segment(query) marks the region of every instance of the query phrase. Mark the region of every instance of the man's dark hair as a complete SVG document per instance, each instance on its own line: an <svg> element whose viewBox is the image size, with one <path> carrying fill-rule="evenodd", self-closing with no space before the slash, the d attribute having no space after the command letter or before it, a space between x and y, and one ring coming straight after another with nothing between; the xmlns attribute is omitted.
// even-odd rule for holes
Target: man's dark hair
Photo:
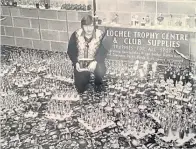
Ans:
<svg viewBox="0 0 196 149"><path fill-rule="evenodd" d="M88 16L84 16L81 21L81 27L83 28L84 25L91 25L93 22L93 17L90 15L86 15Z"/></svg>

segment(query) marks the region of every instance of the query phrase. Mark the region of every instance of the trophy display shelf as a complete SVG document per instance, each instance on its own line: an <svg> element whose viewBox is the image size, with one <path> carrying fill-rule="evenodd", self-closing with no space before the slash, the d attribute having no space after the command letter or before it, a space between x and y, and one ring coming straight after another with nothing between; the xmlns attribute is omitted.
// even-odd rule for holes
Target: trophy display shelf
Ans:
<svg viewBox="0 0 196 149"><path fill-rule="evenodd" d="M53 94L49 91L43 91L39 93L34 93L29 95L29 97L34 98L38 97L41 98L48 96L51 96ZM24 96L24 100L28 98L27 96Z"/></svg>
<svg viewBox="0 0 196 149"><path fill-rule="evenodd" d="M47 71L47 67L45 66L41 66L37 68L36 68L33 66L34 67L30 67L30 68L26 70L32 73L39 73Z"/></svg>
<svg viewBox="0 0 196 149"><path fill-rule="evenodd" d="M63 121L70 117L71 117L71 116L73 112L72 110L67 113L61 114L57 114L52 113L50 114L48 113L44 116L49 119Z"/></svg>
<svg viewBox="0 0 196 149"><path fill-rule="evenodd" d="M167 102L168 100L174 102L172 101L183 102L189 103L192 99L191 95L190 97L191 91L189 90L185 90L176 94L179 94L177 95L176 95L172 93L165 92L165 96L166 94L167 96L165 99Z"/></svg>
<svg viewBox="0 0 196 149"><path fill-rule="evenodd" d="M58 94L57 96L57 94L51 97L53 98L50 99L54 100L65 101L79 101L81 99L78 93L75 93L71 94L66 94L66 96L59 94L61 95Z"/></svg>
<svg viewBox="0 0 196 149"><path fill-rule="evenodd" d="M89 107L88 109L84 110L83 109L81 115L78 119L77 117L78 122L92 133L95 133L104 129L108 127L112 127L116 124L111 120L113 119L109 118L109 114L106 112L104 112L104 108L99 106L97 107Z"/></svg>
<svg viewBox="0 0 196 149"><path fill-rule="evenodd" d="M192 97L190 96L187 98L183 98L182 96L178 96L168 95L168 98L163 99L167 102L184 102L189 103L192 99Z"/></svg>
<svg viewBox="0 0 196 149"><path fill-rule="evenodd" d="M74 80L73 79L61 76L57 76L48 75L44 76L44 78L49 79L53 79L57 81L68 82L66 83L73 84L74 82Z"/></svg>
<svg viewBox="0 0 196 149"><path fill-rule="evenodd" d="M134 127L134 129L124 130L126 131L121 132L121 135L125 137L129 136L130 135L136 138L137 139L143 139L145 136L154 134L155 132L155 130L154 129L150 130L151 129L147 129L144 131L139 131L141 132L137 131Z"/></svg>
<svg viewBox="0 0 196 149"><path fill-rule="evenodd" d="M179 129L177 132L176 130L176 135L174 135L171 131L171 130L170 128L168 136L164 136L162 137L158 136L159 138L160 139L166 142L176 141L174 142L176 142L176 146L182 146L187 142L194 138L196 135L195 133L190 133L187 135L185 134L183 139L180 138L178 134L179 134Z"/></svg>
<svg viewBox="0 0 196 149"><path fill-rule="evenodd" d="M48 104L47 111L45 113L45 117L49 119L57 120L62 121L72 116L73 111L71 107L71 102L69 101L63 101L55 100L51 100Z"/></svg>
<svg viewBox="0 0 196 149"><path fill-rule="evenodd" d="M34 6L36 5L17 5L17 7L23 8L36 9L38 9ZM50 7L50 10L61 10L61 7ZM39 9L46 9L45 6L40 6L39 4Z"/></svg>
<svg viewBox="0 0 196 149"><path fill-rule="evenodd" d="M185 28L173 27L169 26L167 27L163 25L149 26L132 26L123 24L113 23L103 22L102 25L97 25L100 27L116 27L125 28L138 29L142 29L157 30L173 31L177 31L192 32L196 32L196 28L192 28L184 27Z"/></svg>
<svg viewBox="0 0 196 149"><path fill-rule="evenodd" d="M63 4L62 6L57 5L53 5L51 4L49 8L51 10L66 11L75 11L77 10L75 9L68 9L62 8ZM17 4L17 7L31 9L37 9L36 6L37 5L31 5L33 4L29 5L21 4ZM91 10L86 9L84 10L80 9L76 11L78 11L84 12L88 12ZM46 9L47 10L45 6L41 5L39 5L39 9Z"/></svg>
<svg viewBox="0 0 196 149"><path fill-rule="evenodd" d="M107 119L105 123L101 122L103 124L94 124L96 125L94 129L93 126L91 126L88 122L83 120L84 119L78 118L78 122L82 124L86 129L90 130L90 132L95 133L104 129L111 126L115 125L116 124L112 121L108 119Z"/></svg>
<svg viewBox="0 0 196 149"><path fill-rule="evenodd" d="M37 78L33 78L29 80L22 80L22 81L17 79L13 79L13 80L15 83L13 84L19 88L22 88L29 85L35 83L38 79L39 81L40 77L35 77Z"/></svg>
<svg viewBox="0 0 196 149"><path fill-rule="evenodd" d="M26 96L24 96L22 97L22 101L24 101L24 102L28 100L30 98L43 98L49 96L53 95L52 94L50 91L42 90L42 92L36 92L38 91L33 92L30 94Z"/></svg>

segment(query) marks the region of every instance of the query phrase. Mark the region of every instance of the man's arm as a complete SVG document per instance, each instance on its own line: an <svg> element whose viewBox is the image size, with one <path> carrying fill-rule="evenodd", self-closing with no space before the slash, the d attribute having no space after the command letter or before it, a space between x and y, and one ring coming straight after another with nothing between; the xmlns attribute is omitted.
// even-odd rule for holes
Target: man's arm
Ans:
<svg viewBox="0 0 196 149"><path fill-rule="evenodd" d="M103 45L101 44L98 51L97 52L96 56L95 57L95 61L96 59L97 63L103 63L104 62L106 57L107 57L107 51Z"/></svg>
<svg viewBox="0 0 196 149"><path fill-rule="evenodd" d="M106 57L107 57L107 55L109 48L109 42L108 42L106 37L104 32L102 39L101 39L99 48L95 57L95 60L99 63L103 63L104 62Z"/></svg>
<svg viewBox="0 0 196 149"><path fill-rule="evenodd" d="M78 50L76 41L76 37L75 32L71 35L71 37L69 41L67 53L69 57L72 62L73 66L75 67L77 62L78 62Z"/></svg>

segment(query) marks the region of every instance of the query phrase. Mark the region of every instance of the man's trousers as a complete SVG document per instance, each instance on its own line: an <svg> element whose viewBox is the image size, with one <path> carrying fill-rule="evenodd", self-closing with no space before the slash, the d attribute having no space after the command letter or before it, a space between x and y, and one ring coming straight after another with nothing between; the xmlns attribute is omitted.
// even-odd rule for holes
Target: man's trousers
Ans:
<svg viewBox="0 0 196 149"><path fill-rule="evenodd" d="M85 71L79 72L74 68L74 78L75 86L78 92L81 93L82 93L87 90L88 86L89 82L90 84L91 75L89 71ZM106 68L104 63L100 64L97 63L97 65L95 71L94 70L95 84L96 86L100 86L103 82L102 83L103 79L103 78L106 72Z"/></svg>

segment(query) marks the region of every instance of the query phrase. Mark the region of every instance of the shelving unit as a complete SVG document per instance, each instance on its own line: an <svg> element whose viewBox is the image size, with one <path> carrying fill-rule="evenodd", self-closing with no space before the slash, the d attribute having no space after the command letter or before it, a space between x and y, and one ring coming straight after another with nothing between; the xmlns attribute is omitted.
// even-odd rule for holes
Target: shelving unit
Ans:
<svg viewBox="0 0 196 149"><path fill-rule="evenodd" d="M101 0L97 0L97 14L100 18L105 20L110 21L113 16L113 15L118 14L119 18L119 22L122 24L129 24L130 20L133 15L138 15L140 20L148 15L150 16L153 21L156 20L157 16L161 13L164 16L168 16L172 14L174 19L175 18L184 17L188 15L194 16L196 13L196 1L192 0L187 0L189 1L183 0L133 0L117 0L113 1L109 0L105 1ZM107 6L109 5L110 7Z"/></svg>

